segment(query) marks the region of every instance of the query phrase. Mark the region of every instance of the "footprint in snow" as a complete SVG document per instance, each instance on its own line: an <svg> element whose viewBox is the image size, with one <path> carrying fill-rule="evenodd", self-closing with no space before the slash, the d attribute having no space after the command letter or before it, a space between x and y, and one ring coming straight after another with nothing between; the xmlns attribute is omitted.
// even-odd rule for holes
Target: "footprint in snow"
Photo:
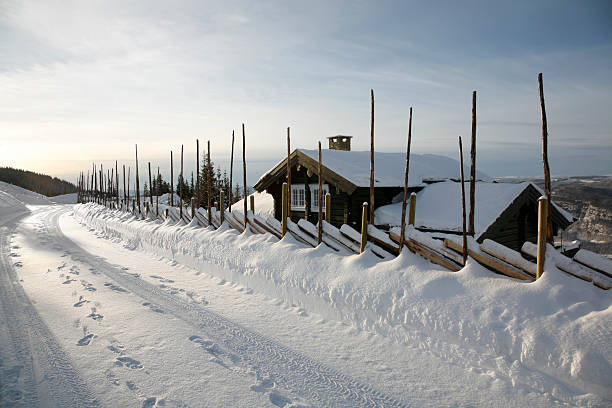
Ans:
<svg viewBox="0 0 612 408"><path fill-rule="evenodd" d="M106 347L111 351L116 354L122 354L125 350L125 346L117 343L115 344L111 344L110 346Z"/></svg>
<svg viewBox="0 0 612 408"><path fill-rule="evenodd" d="M264 379L258 384L251 385L250 389L255 392L264 393L270 391L270 389L274 388L275 384L275 382L271 379Z"/></svg>
<svg viewBox="0 0 612 408"><path fill-rule="evenodd" d="M61 283L64 284L70 284L72 282L76 281L76 279L73 279L69 278L63 282Z"/></svg>
<svg viewBox="0 0 612 408"><path fill-rule="evenodd" d="M142 305L149 308L150 310L155 312L157 313L164 314L165 312L164 310L156 306L149 302L143 302Z"/></svg>
<svg viewBox="0 0 612 408"><path fill-rule="evenodd" d="M104 285L114 291L123 293L127 293L128 291L119 286L109 282L105 282Z"/></svg>
<svg viewBox="0 0 612 408"><path fill-rule="evenodd" d="M86 346L90 344L92 339L96 336L93 334L88 334L82 338L77 342L77 346Z"/></svg>
<svg viewBox="0 0 612 408"><path fill-rule="evenodd" d="M124 356L122 357L117 357L116 360L118 360L114 363L118 366L123 366L124 364L127 368L134 369L140 369L144 368L140 361L133 359L129 357Z"/></svg>
<svg viewBox="0 0 612 408"><path fill-rule="evenodd" d="M20 257L20 255L16 253L10 253L9 256L14 257Z"/></svg>
<svg viewBox="0 0 612 408"><path fill-rule="evenodd" d="M87 317L97 321L103 319L103 315L100 314L96 312L96 308L92 308L90 314L85 317Z"/></svg>
<svg viewBox="0 0 612 408"><path fill-rule="evenodd" d="M5 395L6 400L11 403L17 402L21 400L23 396L22 392L21 392L17 390L9 389L10 390L6 390Z"/></svg>
<svg viewBox="0 0 612 408"><path fill-rule="evenodd" d="M143 400L142 408L151 408L155 407L157 401L156 397L149 397L151 398L147 398L144 402Z"/></svg>
<svg viewBox="0 0 612 408"><path fill-rule="evenodd" d="M288 406L292 404L292 402L290 399L283 395L275 392L271 392L273 393L270 393L269 398L271 403L278 407L284 407Z"/></svg>
<svg viewBox="0 0 612 408"><path fill-rule="evenodd" d="M23 266L22 262L17 262L12 266L19 268L21 268Z"/></svg>
<svg viewBox="0 0 612 408"><path fill-rule="evenodd" d="M126 380L126 385L128 388L129 389L133 391L138 389L138 388L134 382L129 380L127 382Z"/></svg>
<svg viewBox="0 0 612 408"><path fill-rule="evenodd" d="M84 296L80 296L79 299L79 301L74 304L73 307L79 307L84 306L82 305L86 303L89 302L82 297Z"/></svg>

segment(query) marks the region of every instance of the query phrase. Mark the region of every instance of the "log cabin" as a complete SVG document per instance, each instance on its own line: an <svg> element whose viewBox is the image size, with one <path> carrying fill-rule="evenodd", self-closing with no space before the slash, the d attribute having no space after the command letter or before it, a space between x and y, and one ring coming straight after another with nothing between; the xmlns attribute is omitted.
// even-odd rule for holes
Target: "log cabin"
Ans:
<svg viewBox="0 0 612 408"><path fill-rule="evenodd" d="M543 194L538 187L530 183L491 183L485 174L477 171L475 221L475 238L481 242L488 238L517 250L526 241L535 242L537 234L537 200ZM459 162L449 157L431 154L411 154L408 190L417 194L415 226L424 231L454 234L461 233L461 198L459 178ZM363 202L369 202L369 191L370 151L351 151L351 136L337 135L328 137L329 149L322 149L322 162L323 194L329 193L331 197L331 223L338 227L346 223L359 231ZM375 178L374 189L375 225L386 228L400 225L401 203L404 181L405 153L393 153L375 152ZM318 150L296 149L289 156L291 173L290 218L294 221L304 218L316 225L318 216ZM287 180L287 157L261 177L254 187L256 191L270 193L274 200L274 217L281 218L282 186ZM552 209L553 229L555 233L568 227L574 220L571 215L553 203ZM466 182L466 194L469 194L469 183Z"/></svg>
<svg viewBox="0 0 612 408"><path fill-rule="evenodd" d="M329 149L322 149L322 162L323 194L329 193L331 197L331 223L336 226L347 224L359 229L362 203L369 202L370 151L351 151L351 136L338 135L329 137ZM316 224L318 215L318 150L296 149L289 156L291 172L290 216L295 222L303 217ZM403 192L405 160L405 153L391 153L375 152L375 208L391 203L396 196ZM421 155L413 154L410 161L409 191L419 191L428 183L459 177L459 162L448 157L430 154ZM285 158L260 178L253 188L259 192L266 191L273 196L275 209L274 213L276 218L280 220L282 184L287 181L287 159ZM487 177L479 172L478 177Z"/></svg>

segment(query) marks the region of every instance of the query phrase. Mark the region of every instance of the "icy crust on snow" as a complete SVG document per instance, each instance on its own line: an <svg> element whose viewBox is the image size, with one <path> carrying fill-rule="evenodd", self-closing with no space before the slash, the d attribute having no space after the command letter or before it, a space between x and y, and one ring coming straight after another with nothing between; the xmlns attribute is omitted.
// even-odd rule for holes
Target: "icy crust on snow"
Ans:
<svg viewBox="0 0 612 408"><path fill-rule="evenodd" d="M177 227L168 222L162 224L136 220L129 214L109 210L94 204L75 205L75 217L88 226L95 228L100 235L123 243L126 247L148 251L253 289L316 313L386 336L400 343L410 344L413 329L431 333L431 337L472 350L482 359L489 357L497 367L518 383L525 383L544 392L552 389L553 396L583 405L608 405L603 400L612 400L612 344L609 340L612 329L612 294L559 271L548 258L544 277L533 283L526 283L494 274L472 261L458 273L447 272L407 251L392 260L382 262L368 250L361 255L341 256L324 246L308 249L289 235L279 241L270 235L241 234L229 229L214 230L205 228ZM559 381L567 386L558 387Z"/></svg>

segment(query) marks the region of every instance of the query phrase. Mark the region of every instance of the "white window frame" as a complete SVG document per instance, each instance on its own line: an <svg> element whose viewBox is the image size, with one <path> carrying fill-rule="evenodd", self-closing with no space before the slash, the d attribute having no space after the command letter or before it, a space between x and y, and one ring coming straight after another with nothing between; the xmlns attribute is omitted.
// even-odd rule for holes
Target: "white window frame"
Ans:
<svg viewBox="0 0 612 408"><path fill-rule="evenodd" d="M291 211L305 211L306 196L305 193L305 184L291 184ZM297 200L294 199L294 194L296 194L298 199L300 194L302 199L302 205L299 205Z"/></svg>
<svg viewBox="0 0 612 408"><path fill-rule="evenodd" d="M317 195L318 187L318 183L316 184L309 184L310 189L311 193L311 205L310 207L312 212L318 211L318 199ZM323 206L322 210L325 211L325 195L330 192L329 191L329 186L328 184L324 184L322 185L323 193L323 198L322 202Z"/></svg>

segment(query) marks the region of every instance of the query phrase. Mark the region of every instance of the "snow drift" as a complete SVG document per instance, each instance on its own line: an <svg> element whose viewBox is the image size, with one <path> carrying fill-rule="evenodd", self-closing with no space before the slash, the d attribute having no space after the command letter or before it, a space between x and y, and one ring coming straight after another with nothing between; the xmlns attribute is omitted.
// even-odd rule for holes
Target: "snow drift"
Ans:
<svg viewBox="0 0 612 408"><path fill-rule="evenodd" d="M101 206L90 203L75 206L74 213L78 220L102 236L122 243L129 248L147 251L241 284L305 309L387 337L403 344L418 344L418 332L430 333L431 337L451 345L449 352L458 353L467 350L476 354L477 358L512 378L513 382L526 383L537 389L552 390L554 396L567 400L567 394L585 393L579 404L605 404L600 398L612 401L612 344L608 341L612 328L612 294L569 276L553 267L550 260L542 279L530 284L496 275L472 261L458 273L447 272L407 251L393 260L382 262L368 251L361 255L341 256L324 246L305 248L288 235L280 241L270 235L240 234L224 225L217 230L173 225L168 222L137 221L131 214L108 210ZM558 382L564 383L567 387L557 387Z"/></svg>

